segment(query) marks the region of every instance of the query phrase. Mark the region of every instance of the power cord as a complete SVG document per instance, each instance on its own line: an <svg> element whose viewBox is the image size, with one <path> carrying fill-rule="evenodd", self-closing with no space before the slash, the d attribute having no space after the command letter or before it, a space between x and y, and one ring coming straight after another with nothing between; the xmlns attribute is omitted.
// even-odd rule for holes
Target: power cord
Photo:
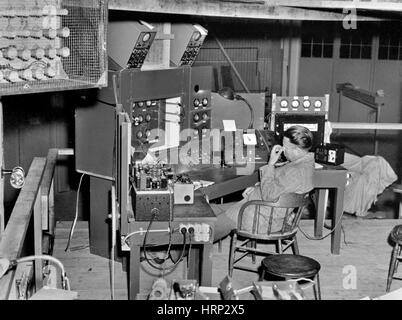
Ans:
<svg viewBox="0 0 402 320"><path fill-rule="evenodd" d="M314 237L310 235L307 234L299 225L298 228L307 239L312 240L322 240L326 238L332 234L338 226L341 221L342 221L343 213L342 214L335 226L329 233L321 237Z"/></svg>
<svg viewBox="0 0 402 320"><path fill-rule="evenodd" d="M78 218L78 209L79 197L82 180L85 174L83 173L80 178L78 187L77 192L76 202L75 215L72 225L70 229L69 236L66 248L65 247L65 252L67 252L69 248L70 244L74 231Z"/></svg>

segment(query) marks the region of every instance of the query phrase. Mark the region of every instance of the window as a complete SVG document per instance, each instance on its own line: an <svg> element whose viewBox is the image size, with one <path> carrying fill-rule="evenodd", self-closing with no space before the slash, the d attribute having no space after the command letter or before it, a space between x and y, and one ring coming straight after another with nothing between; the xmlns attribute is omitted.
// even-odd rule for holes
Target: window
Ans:
<svg viewBox="0 0 402 320"><path fill-rule="evenodd" d="M311 35L306 35L302 37L301 57L324 58L333 58L333 38L329 36L327 37Z"/></svg>
<svg viewBox="0 0 402 320"><path fill-rule="evenodd" d="M366 36L357 34L351 34L342 34L341 39L339 57L345 59L371 59L372 43L372 39L370 36Z"/></svg>
<svg viewBox="0 0 402 320"><path fill-rule="evenodd" d="M402 39L400 36L396 35L383 35L385 36L380 36L379 42L379 46L378 59L383 60L402 60Z"/></svg>

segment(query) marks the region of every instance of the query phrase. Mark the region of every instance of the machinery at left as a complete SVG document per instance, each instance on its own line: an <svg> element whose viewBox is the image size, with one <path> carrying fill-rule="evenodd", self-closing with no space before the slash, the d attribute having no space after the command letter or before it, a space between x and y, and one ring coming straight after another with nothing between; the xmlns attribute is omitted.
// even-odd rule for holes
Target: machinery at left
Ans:
<svg viewBox="0 0 402 320"><path fill-rule="evenodd" d="M211 90L213 78L212 67L190 67L191 63L177 63L171 68L151 70L142 68L143 64L155 38L155 32L150 24L137 21L109 23L109 36L120 43L119 47L111 45L109 49L109 59L108 84L105 88L86 91L76 109L76 141L75 154L77 171L90 176L90 249L92 253L106 257L110 256L110 214L113 205L110 195L115 184L116 210L117 214L112 224L116 223L118 248L121 253L128 249L125 239L130 234L137 231L138 223L161 222L171 222L169 229L178 231L176 235L181 238L182 232L189 230L196 232L198 241L212 241L212 226L198 222L197 217L183 218L172 216L176 205L191 205L194 198L193 185L183 183L174 166L146 165L149 156L165 152L170 155L179 152L180 148L191 138L201 139L211 124ZM180 42L183 52L189 51L200 37L189 36L189 43ZM199 32L200 28L187 25L175 32ZM187 196L175 197L174 184L188 192ZM115 33L120 34L120 39L110 36ZM207 229L208 239L202 236ZM182 133L187 131L188 135L182 137ZM129 27L130 33L123 32Z"/></svg>

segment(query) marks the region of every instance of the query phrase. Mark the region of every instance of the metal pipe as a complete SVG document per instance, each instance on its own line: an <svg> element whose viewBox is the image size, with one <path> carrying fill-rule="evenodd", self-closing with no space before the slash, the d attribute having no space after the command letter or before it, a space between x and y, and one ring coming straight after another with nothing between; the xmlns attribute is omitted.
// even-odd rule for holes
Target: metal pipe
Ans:
<svg viewBox="0 0 402 320"><path fill-rule="evenodd" d="M369 123L349 122L331 122L331 125L332 129L353 129L360 130L358 129L365 130L402 130L402 123Z"/></svg>
<svg viewBox="0 0 402 320"><path fill-rule="evenodd" d="M215 35L214 38L219 47L223 54L226 59L230 65L239 81L247 93L250 93L250 91L245 83L242 78L240 74L227 53L220 41Z"/></svg>

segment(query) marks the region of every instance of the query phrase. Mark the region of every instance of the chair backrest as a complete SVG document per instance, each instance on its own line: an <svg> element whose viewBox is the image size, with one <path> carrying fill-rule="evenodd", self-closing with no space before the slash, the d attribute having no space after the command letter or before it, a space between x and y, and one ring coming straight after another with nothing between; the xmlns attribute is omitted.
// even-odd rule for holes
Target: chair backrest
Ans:
<svg viewBox="0 0 402 320"><path fill-rule="evenodd" d="M238 219L237 231L240 235L258 238L262 239L271 237L274 232L276 237L281 234L285 236L293 234L297 232L297 229L303 210L308 204L308 193L302 194L288 193L280 196L276 202L271 202L259 200L252 200L245 203L240 209ZM266 207L264 211L260 211L262 207ZM271 229L276 226L276 230Z"/></svg>

